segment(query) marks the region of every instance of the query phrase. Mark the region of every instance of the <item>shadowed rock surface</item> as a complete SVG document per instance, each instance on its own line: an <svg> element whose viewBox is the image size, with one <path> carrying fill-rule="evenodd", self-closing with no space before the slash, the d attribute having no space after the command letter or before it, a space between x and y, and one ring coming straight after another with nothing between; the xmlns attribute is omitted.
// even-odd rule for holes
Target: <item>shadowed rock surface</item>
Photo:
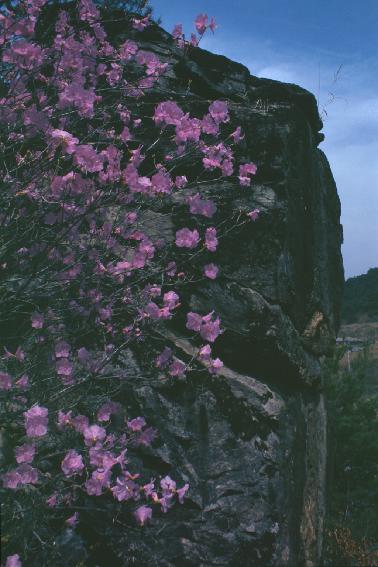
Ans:
<svg viewBox="0 0 378 567"><path fill-rule="evenodd" d="M127 373L133 376L131 395L135 409L159 430L159 440L153 450L145 450L144 463L155 477L165 473L190 483L190 492L183 506L176 506L166 515L157 515L146 529L110 527L107 543L121 565L172 566L317 566L321 551L325 499L326 423L319 359L328 352L338 326L339 300L342 296L343 270L340 249L342 238L339 199L327 159L318 146L323 137L315 99L310 93L296 86L252 77L246 67L200 49L193 49L185 56L174 46L169 35L155 27L141 34L144 48L174 60L160 92L151 94L151 102L165 97L189 105L193 114L206 108L211 100L228 99L234 126L241 125L245 136L240 149L241 161L254 161L259 168L251 188L242 188L227 178L202 186L201 193L222 202L216 222L235 223L240 211L261 210L260 220L244 224L223 238L218 252L210 257L222 269L216 281L201 280L188 286L183 301L199 314L215 310L221 319L224 333L216 342L215 352L226 365L218 377L196 371L185 381L158 378L144 367L143 350L123 354ZM143 213L144 230L172 242L176 230L185 225L184 191L179 193L173 215L157 207ZM180 320L166 332L167 341L181 359L188 361L194 351Z"/></svg>

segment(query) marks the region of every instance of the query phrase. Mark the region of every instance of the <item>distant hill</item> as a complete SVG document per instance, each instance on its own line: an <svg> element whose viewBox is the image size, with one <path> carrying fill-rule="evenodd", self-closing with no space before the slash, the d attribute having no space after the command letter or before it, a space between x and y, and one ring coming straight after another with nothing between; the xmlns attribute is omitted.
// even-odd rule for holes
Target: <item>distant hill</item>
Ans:
<svg viewBox="0 0 378 567"><path fill-rule="evenodd" d="M372 268L365 274L348 279L345 283L342 311L342 324L358 323L378 321L378 268Z"/></svg>

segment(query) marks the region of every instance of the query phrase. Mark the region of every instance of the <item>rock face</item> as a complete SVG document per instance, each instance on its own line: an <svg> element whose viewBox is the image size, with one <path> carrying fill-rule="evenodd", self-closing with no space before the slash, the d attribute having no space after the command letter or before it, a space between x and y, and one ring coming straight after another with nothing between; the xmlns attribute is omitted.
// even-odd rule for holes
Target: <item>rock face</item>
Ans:
<svg viewBox="0 0 378 567"><path fill-rule="evenodd" d="M215 260L222 272L216 280L189 285L185 299L193 311L204 314L214 309L220 316L225 333L216 341L216 353L226 364L219 376L194 372L187 381L172 383L151 376L143 364L143 353L125 353L126 370L133 375L133 405L159 429L159 443L153 452L145 455L145 463L157 477L163 473L190 483L190 495L183 506L177 506L144 530L129 528L126 533L113 529L109 544L121 557L121 565L193 566L317 566L320 558L325 501L326 436L327 425L319 361L335 339L343 280L341 246L340 203L327 159L318 146L323 136L314 96L297 86L252 77L246 67L200 49L193 49L185 56L173 46L171 38L157 27L141 34L146 48L165 58L172 49L174 62L163 87L173 100L191 102L195 108L216 99L228 99L234 124L241 125L245 135L242 148L244 160L257 162L258 170L252 189L242 190L226 179L206 186L205 194L222 199L222 219L236 218L239 210L261 209L261 219L244 224L224 239ZM157 209L145 212L145 229L171 240L175 230L184 226L180 195L175 213L170 217ZM194 347L174 326L165 335L182 359L189 360Z"/></svg>

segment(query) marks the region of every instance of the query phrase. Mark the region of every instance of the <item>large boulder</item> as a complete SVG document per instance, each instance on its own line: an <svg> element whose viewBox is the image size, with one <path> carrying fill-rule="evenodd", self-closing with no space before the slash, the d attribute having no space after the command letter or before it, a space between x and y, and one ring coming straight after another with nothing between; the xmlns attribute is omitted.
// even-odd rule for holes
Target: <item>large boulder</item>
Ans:
<svg viewBox="0 0 378 567"><path fill-rule="evenodd" d="M157 516L147 529L113 527L107 543L124 565L194 566L317 566L321 555L325 501L327 420L322 391L320 359L329 352L337 329L343 278L339 198L327 159L318 146L323 138L315 97L297 86L251 76L244 66L197 48L184 54L160 28L153 27L141 34L144 47L171 61L169 73L150 100L165 96L200 109L214 99L228 100L235 125L241 125L245 136L241 149L243 160L256 162L259 169L252 188L241 188L225 178L206 184L202 192L223 202L219 214L225 223L254 208L261 209L260 220L242 224L225 236L214 258L221 270L215 282L203 279L186 287L183 299L192 310L202 314L214 310L220 315L224 332L216 343L216 353L226 365L217 377L204 372L194 372L185 381L173 381L154 375L144 364L143 349L124 352L125 373L130 375L130 394L134 405L159 431L159 440L154 450L145 453L144 463L157 478L164 473L191 483L186 504L173 508L167 515ZM141 214L146 231L173 241L175 230L185 225L184 191L177 194L175 211L170 215L156 207ZM195 351L180 322L165 331L165 339L182 359L189 360Z"/></svg>

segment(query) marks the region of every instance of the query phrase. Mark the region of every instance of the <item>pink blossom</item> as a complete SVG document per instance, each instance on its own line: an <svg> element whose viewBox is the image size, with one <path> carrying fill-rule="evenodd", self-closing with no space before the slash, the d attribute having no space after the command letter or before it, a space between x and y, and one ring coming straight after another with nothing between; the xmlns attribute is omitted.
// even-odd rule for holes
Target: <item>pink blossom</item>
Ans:
<svg viewBox="0 0 378 567"><path fill-rule="evenodd" d="M35 453L35 446L30 444L24 444L15 448L15 455L17 463L29 463L33 461Z"/></svg>
<svg viewBox="0 0 378 567"><path fill-rule="evenodd" d="M186 328L194 331L199 332L202 324L202 317L198 314L193 312L189 312L188 314L187 312L187 319Z"/></svg>
<svg viewBox="0 0 378 567"><path fill-rule="evenodd" d="M148 15L142 19L138 18L133 18L132 20L134 29L136 29L139 31L143 31L150 23L149 19L149 15Z"/></svg>
<svg viewBox="0 0 378 567"><path fill-rule="evenodd" d="M155 364L157 368L164 368L170 360L172 356L172 351L169 347L165 347L163 351L158 356L155 360Z"/></svg>
<svg viewBox="0 0 378 567"><path fill-rule="evenodd" d="M151 521L152 517L152 508L151 508L147 506L142 506L138 508L137 508L135 512L134 511L134 516L137 522L140 526L142 526L149 521Z"/></svg>
<svg viewBox="0 0 378 567"><path fill-rule="evenodd" d="M30 437L40 437L44 436L47 432L48 416L48 409L37 405L29 409L28 411L24 412L26 433Z"/></svg>
<svg viewBox="0 0 378 567"><path fill-rule="evenodd" d="M0 389L5 390L10 390L12 387L12 381L11 377L8 373L1 371L0 372Z"/></svg>
<svg viewBox="0 0 378 567"><path fill-rule="evenodd" d="M175 179L175 186L179 189L185 187L188 182L187 177L185 176L177 176Z"/></svg>
<svg viewBox="0 0 378 567"><path fill-rule="evenodd" d="M96 152L91 145L79 145L74 155L74 160L75 164L79 166L84 172L98 172L103 169L104 161L104 156Z"/></svg>
<svg viewBox="0 0 378 567"><path fill-rule="evenodd" d="M216 279L219 272L219 268L215 264L211 263L204 266L204 272L205 276L212 280Z"/></svg>
<svg viewBox="0 0 378 567"><path fill-rule="evenodd" d="M118 477L116 481L116 485L111 488L114 497L119 501L135 500L139 500L140 494L139 485L134 482L133 480L126 476Z"/></svg>
<svg viewBox="0 0 378 567"><path fill-rule="evenodd" d="M50 507L55 507L57 503L58 499L58 495L57 493L53 493L51 496L46 499L46 504Z"/></svg>
<svg viewBox="0 0 378 567"><path fill-rule="evenodd" d="M200 239L197 229L191 230L187 228L183 228L176 232L176 246L180 247L191 248L195 248L198 244Z"/></svg>
<svg viewBox="0 0 378 567"><path fill-rule="evenodd" d="M221 319L217 318L213 321L209 321L201 325L200 334L203 339L209 342L214 342L219 335L221 334L220 324L220 320Z"/></svg>
<svg viewBox="0 0 378 567"><path fill-rule="evenodd" d="M76 151L76 147L79 142L78 138L73 137L70 133L63 130L58 129L54 129L51 133L51 137L53 141L62 146L63 151L68 154L72 154Z"/></svg>
<svg viewBox="0 0 378 567"><path fill-rule="evenodd" d="M58 415L57 424L60 429L66 426L72 425L72 412L71 410L66 413L65 413L61 410L59 410Z"/></svg>
<svg viewBox="0 0 378 567"><path fill-rule="evenodd" d="M172 35L174 39L180 39L183 35L183 29L182 24L176 24L172 32Z"/></svg>
<svg viewBox="0 0 378 567"><path fill-rule="evenodd" d="M198 356L201 359L199 360L207 361L210 359L212 350L210 345L206 345L200 348Z"/></svg>
<svg viewBox="0 0 378 567"><path fill-rule="evenodd" d="M122 408L121 404L115 402L110 401L102 405L97 414L97 417L98 421L109 421L111 414L114 414L119 412Z"/></svg>
<svg viewBox="0 0 378 567"><path fill-rule="evenodd" d="M35 484L38 480L38 471L32 467L28 464L21 464L17 469L18 473L19 473L21 478L21 482L24 484Z"/></svg>
<svg viewBox="0 0 378 567"><path fill-rule="evenodd" d="M167 101L165 102L159 103L155 109L154 120L157 125L163 124L172 125L178 125L182 119L184 115L184 113L180 107L173 101Z"/></svg>
<svg viewBox="0 0 378 567"><path fill-rule="evenodd" d="M130 430L134 432L138 432L142 430L145 427L146 423L145 419L142 417L137 417L127 422L127 425Z"/></svg>
<svg viewBox="0 0 378 567"><path fill-rule="evenodd" d="M209 107L209 113L216 123L228 122L230 119L228 111L228 105L226 101L215 100Z"/></svg>
<svg viewBox="0 0 378 567"><path fill-rule="evenodd" d="M208 368L210 373L213 374L217 374L223 366L223 362L218 358L211 360L210 366Z"/></svg>
<svg viewBox="0 0 378 567"><path fill-rule="evenodd" d="M85 444L87 445L91 445L97 442L98 441L102 441L106 438L106 433L105 429L97 425L92 425L85 428L83 433L84 435Z"/></svg>
<svg viewBox="0 0 378 567"><path fill-rule="evenodd" d="M120 46L119 51L120 60L123 61L127 61L131 59L137 53L138 49L138 47L136 43L130 40L127 40ZM125 113L123 113L123 116L125 116Z"/></svg>
<svg viewBox="0 0 378 567"><path fill-rule="evenodd" d="M21 564L20 556L17 554L13 554L15 555L8 556L5 565L5 567L22 567L22 562Z"/></svg>
<svg viewBox="0 0 378 567"><path fill-rule="evenodd" d="M200 35L204 34L207 28L208 17L207 14L200 14L196 17L195 22L195 26L197 31Z"/></svg>
<svg viewBox="0 0 378 567"><path fill-rule="evenodd" d="M212 33L214 33L217 26L215 21L214 17L211 17L211 19L210 23L208 27L211 29Z"/></svg>
<svg viewBox="0 0 378 567"><path fill-rule="evenodd" d="M173 291L169 291L163 295L163 299L164 305L166 305L170 310L174 309L178 306L179 300L179 296Z"/></svg>
<svg viewBox="0 0 378 567"><path fill-rule="evenodd" d="M212 218L217 210L217 206L213 201L209 200L205 200L201 199L200 195L198 192L197 194L188 198L188 202L190 207L190 212L193 214L198 214L204 216L208 218Z"/></svg>
<svg viewBox="0 0 378 567"><path fill-rule="evenodd" d="M215 227L211 227L206 229L205 238L205 246L209 251L214 252L216 251L218 243L217 234Z"/></svg>
<svg viewBox="0 0 378 567"><path fill-rule="evenodd" d="M63 376L72 376L73 366L72 362L65 358L60 358L56 363L56 370L58 375Z"/></svg>
<svg viewBox="0 0 378 567"><path fill-rule="evenodd" d="M83 434L85 430L89 427L89 421L87 417L83 415L78 415L72 419L72 424L75 430L78 432Z"/></svg>
<svg viewBox="0 0 378 567"><path fill-rule="evenodd" d="M65 523L69 526L71 527L75 527L78 521L79 517L79 513L77 512L76 511L73 515L66 519Z"/></svg>
<svg viewBox="0 0 378 567"><path fill-rule="evenodd" d="M91 478L86 481L85 487L87 494L91 495L100 496L104 488L110 488L111 471L110 469L106 470L96 469L92 474Z"/></svg>
<svg viewBox="0 0 378 567"><path fill-rule="evenodd" d="M35 312L31 315L32 327L36 329L40 329L43 327L44 323L44 317L42 314Z"/></svg>
<svg viewBox="0 0 378 567"><path fill-rule="evenodd" d="M150 446L151 444L157 436L157 432L154 428L150 427L148 427L143 430L134 441L136 445L139 445Z"/></svg>
<svg viewBox="0 0 378 567"><path fill-rule="evenodd" d="M241 132L241 126L237 127L235 131L230 135L233 139L235 143L239 143L245 137Z"/></svg>
<svg viewBox="0 0 378 567"><path fill-rule="evenodd" d="M178 359L175 359L171 364L169 368L169 374L172 376L184 376L184 375L186 368L186 364L182 361Z"/></svg>
<svg viewBox="0 0 378 567"><path fill-rule="evenodd" d="M15 382L15 386L20 389L26 389L29 385L29 379L27 375L25 374L24 374Z"/></svg>
<svg viewBox="0 0 378 567"><path fill-rule="evenodd" d="M179 503L183 505L184 501L185 496L189 489L189 485L187 482L184 486L179 489L176 490L176 491L178 498Z"/></svg>
<svg viewBox="0 0 378 567"><path fill-rule="evenodd" d="M84 468L84 464L81 455L74 450L69 450L66 455L61 464L62 471L64 472L65 476L70 477L81 472Z"/></svg>
<svg viewBox="0 0 378 567"><path fill-rule="evenodd" d="M247 215L252 221L256 221L258 218L260 214L260 210L259 209L255 209L247 213Z"/></svg>
<svg viewBox="0 0 378 567"><path fill-rule="evenodd" d="M257 168L257 167L253 162L241 165L240 164L239 171L239 176L238 176L240 183L241 186L249 186L251 183L251 176L256 174Z"/></svg>
<svg viewBox="0 0 378 567"><path fill-rule="evenodd" d="M70 354L70 347L68 343L62 340L63 341L58 341L55 346L55 354L56 358L68 358Z"/></svg>

